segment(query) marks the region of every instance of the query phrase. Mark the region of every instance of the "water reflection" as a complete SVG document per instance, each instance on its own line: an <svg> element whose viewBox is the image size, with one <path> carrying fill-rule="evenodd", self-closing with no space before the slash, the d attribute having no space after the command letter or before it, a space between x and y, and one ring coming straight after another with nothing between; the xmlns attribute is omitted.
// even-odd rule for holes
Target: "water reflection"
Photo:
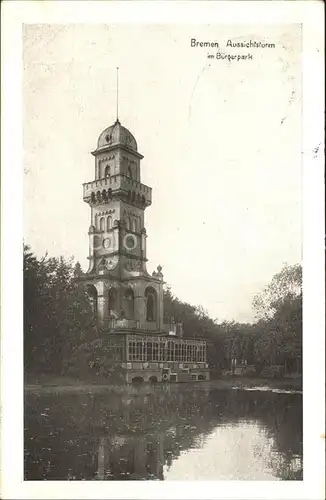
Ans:
<svg viewBox="0 0 326 500"><path fill-rule="evenodd" d="M227 480L302 479L302 396L298 394L286 394L252 391L186 389L181 386L168 386L164 390L160 387L151 394L118 395L113 393L99 394L67 394L27 395L25 407L25 479L130 480L201 480Z"/></svg>

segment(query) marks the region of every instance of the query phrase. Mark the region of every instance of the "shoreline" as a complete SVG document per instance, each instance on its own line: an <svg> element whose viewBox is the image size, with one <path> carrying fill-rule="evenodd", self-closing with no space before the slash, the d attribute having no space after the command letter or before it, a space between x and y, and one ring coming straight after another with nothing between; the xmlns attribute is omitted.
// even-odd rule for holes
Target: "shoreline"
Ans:
<svg viewBox="0 0 326 500"><path fill-rule="evenodd" d="M271 379L263 378L251 378L227 376L214 380L199 382L170 383L158 384L154 386L149 384L143 384L139 386L127 385L109 384L103 381L89 381L64 377L40 377L40 379L29 380L24 386L24 392L29 394L48 393L72 393L109 392L133 394L147 394L157 392L171 392L198 390L224 390L228 389L241 390L250 390L279 392L302 393L302 378Z"/></svg>

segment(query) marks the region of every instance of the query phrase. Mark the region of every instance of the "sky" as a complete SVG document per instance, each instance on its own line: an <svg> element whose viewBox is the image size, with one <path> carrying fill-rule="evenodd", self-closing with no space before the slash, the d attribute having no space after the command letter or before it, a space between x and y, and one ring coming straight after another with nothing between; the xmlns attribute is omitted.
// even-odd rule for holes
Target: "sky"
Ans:
<svg viewBox="0 0 326 500"><path fill-rule="evenodd" d="M270 26L224 25L149 25L55 24L49 25L25 25L23 32L24 88L23 92L24 188L24 238L37 255L72 256L87 270L88 240L87 230L90 224L90 207L82 201L82 183L94 180L94 157L89 153L95 149L99 134L116 120L116 67L119 66L119 119L133 134L144 157L141 163L141 181L152 188L152 206L146 209L147 251L149 273L161 264L165 280L179 299L203 307L218 321L253 322L252 300L285 264L301 262L301 213L302 209L301 152L301 34L299 25ZM241 42L250 40L274 42L275 48L226 48L227 40ZM208 59L207 54L215 55L218 50L224 54L252 54L253 58L244 60ZM191 47L191 38L201 41L218 41L219 48Z"/></svg>

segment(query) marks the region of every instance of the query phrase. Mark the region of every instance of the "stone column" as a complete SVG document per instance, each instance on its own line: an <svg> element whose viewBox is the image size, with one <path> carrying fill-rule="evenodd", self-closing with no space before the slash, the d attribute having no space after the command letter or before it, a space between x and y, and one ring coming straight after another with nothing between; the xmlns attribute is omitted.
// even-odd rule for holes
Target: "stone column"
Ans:
<svg viewBox="0 0 326 500"><path fill-rule="evenodd" d="M146 324L146 309L144 291L143 286L137 284L134 289L134 314L135 320L137 320L140 328L144 328Z"/></svg>
<svg viewBox="0 0 326 500"><path fill-rule="evenodd" d="M105 286L103 282L99 282L97 285L98 295L97 303L97 307L98 321L101 326L104 326L107 321L108 317L108 293Z"/></svg>
<svg viewBox="0 0 326 500"><path fill-rule="evenodd" d="M144 227L141 231L141 260L146 259L146 240L147 236L146 234L146 230Z"/></svg>
<svg viewBox="0 0 326 500"><path fill-rule="evenodd" d="M158 300L157 307L157 325L159 330L162 331L163 329L164 318L163 299L163 284L158 285L157 296L157 302Z"/></svg>

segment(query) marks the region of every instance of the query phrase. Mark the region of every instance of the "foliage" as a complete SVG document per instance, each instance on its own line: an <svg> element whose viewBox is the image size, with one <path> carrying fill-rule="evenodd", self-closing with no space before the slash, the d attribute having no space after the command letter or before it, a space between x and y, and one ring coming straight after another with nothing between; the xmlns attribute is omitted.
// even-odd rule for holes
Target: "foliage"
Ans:
<svg viewBox="0 0 326 500"><path fill-rule="evenodd" d="M253 304L258 319L263 319L268 320L274 317L281 310L288 307L291 307L292 303L296 301L302 297L302 268L300 264L290 266L286 264L279 273L275 274L268 286L260 293L254 297Z"/></svg>
<svg viewBox="0 0 326 500"><path fill-rule="evenodd" d="M164 311L165 321L169 322L172 320L183 323L183 327L186 337L195 337L199 338L203 337L207 338L211 338L216 331L217 325L215 321L210 318L207 311L201 306L193 306L185 302L180 301L179 299L172 294L171 290L168 286L164 291Z"/></svg>
<svg viewBox="0 0 326 500"><path fill-rule="evenodd" d="M25 368L27 372L42 372L61 373L63 360L71 355L75 347L97 335L90 306L84 291L76 283L74 279L74 269L72 259L66 261L63 257L57 258L50 258L46 255L40 260L33 254L28 246L24 246L24 348Z"/></svg>
<svg viewBox="0 0 326 500"><path fill-rule="evenodd" d="M301 265L297 264L292 266L285 265L282 270L273 277L270 284L258 295L254 299L253 304L258 316L261 318L262 330L261 334L256 343L255 350L256 361L261 364L285 364L289 371L296 370L301 372L302 354L302 270Z"/></svg>
<svg viewBox="0 0 326 500"><path fill-rule="evenodd" d="M193 306L185 302L180 301L171 291L169 286L164 291L164 309L165 321L168 322L174 321L183 323L184 336L190 338L203 338L209 341L207 352L207 360L212 370L217 373L219 372L223 356L223 349L222 340L219 334L221 329L215 320L210 318L207 311L201 306Z"/></svg>
<svg viewBox="0 0 326 500"><path fill-rule="evenodd" d="M53 373L58 374L71 369L72 364L67 361L74 361L79 375L88 371L90 359L99 360L93 370L101 373L107 370L104 358L108 354L98 338L102 336L94 320L89 300L83 288L77 284L74 277L81 273L79 262L74 267L72 259L56 258L45 256L39 260L26 245L24 250L24 346L25 368L26 372ZM269 285L254 298L253 304L257 314L257 321L253 324L247 324L225 321L221 323L209 317L208 312L201 306L194 306L180 300L174 295L168 286L164 291L164 308L165 322L183 322L184 337L197 338L205 338L208 342L207 359L213 372L217 374L224 369L230 369L232 359L236 359L238 363L245 359L248 365L255 365L259 373L265 365L284 365L287 371L300 371L302 361L302 270L299 264L285 267L273 277Z"/></svg>
<svg viewBox="0 0 326 500"><path fill-rule="evenodd" d="M111 342L105 338L99 338L90 342L86 342L74 350L74 351L71 357L64 362L64 373L70 375L83 379L83 378L102 379L113 382L122 380L122 374L124 371L121 367L121 358L112 347Z"/></svg>
<svg viewBox="0 0 326 500"><path fill-rule="evenodd" d="M218 371L231 368L231 360L236 359L238 363L245 362L249 365L255 365L258 374L264 366L275 365L284 365L287 371L301 371L302 355L302 267L298 264L292 266L285 265L281 271L276 274L266 288L254 298L253 305L257 315L257 321L253 324L238 323L233 321L225 321L221 323L211 319L206 311L201 306L195 307L183 302L174 296L168 287L164 292L164 310L168 317L183 322L185 337L205 337L210 343L208 354L210 365Z"/></svg>

